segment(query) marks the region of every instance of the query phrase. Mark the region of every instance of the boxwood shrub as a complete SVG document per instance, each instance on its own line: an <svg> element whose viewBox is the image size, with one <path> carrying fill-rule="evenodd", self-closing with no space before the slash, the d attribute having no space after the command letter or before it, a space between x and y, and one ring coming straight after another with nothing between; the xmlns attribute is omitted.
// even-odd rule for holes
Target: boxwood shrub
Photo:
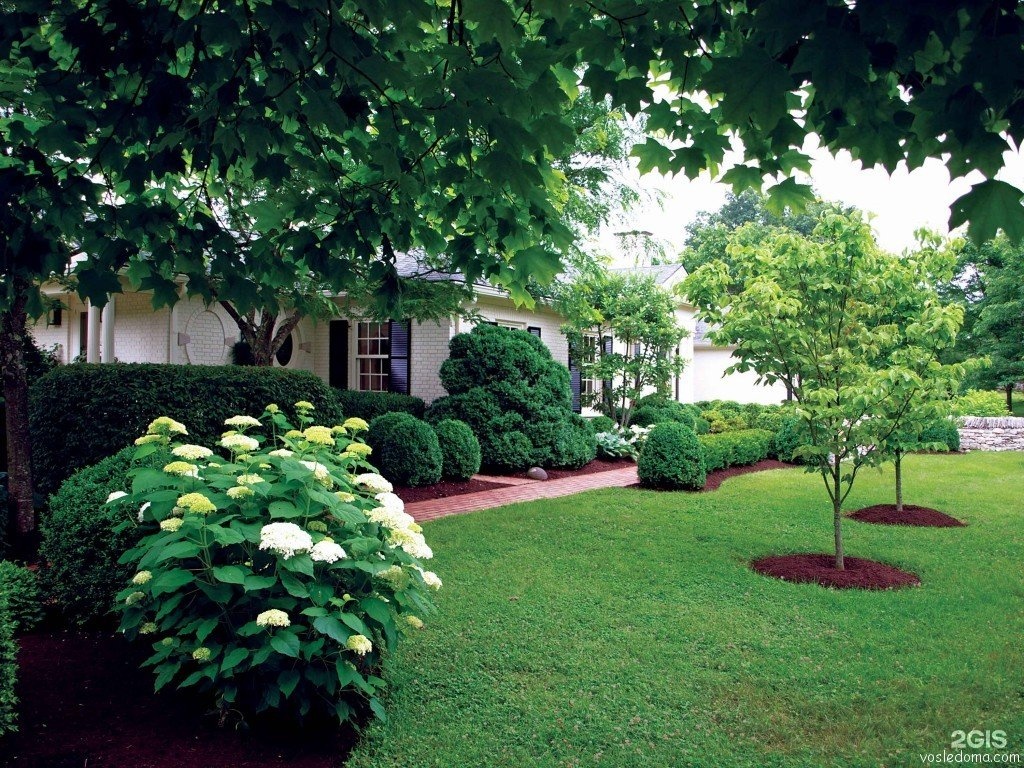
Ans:
<svg viewBox="0 0 1024 768"><path fill-rule="evenodd" d="M312 372L256 367L113 363L109 364L77 364L58 367L33 384L30 394L30 417L36 487L40 492L51 493L76 470L96 463L135 440L155 417L168 416L189 424L190 438L201 443L214 441L225 429L223 421L232 415L260 412L271 402L289 410L299 400L313 402L318 423L334 424L342 421L332 389Z"/></svg>
<svg viewBox="0 0 1024 768"><path fill-rule="evenodd" d="M386 413L399 412L408 413L418 418L423 418L426 403L421 398L390 392L364 391L334 389L334 396L338 410L345 418L354 417L362 418L368 422Z"/></svg>
<svg viewBox="0 0 1024 768"><path fill-rule="evenodd" d="M666 423L655 426L648 435L637 462L638 477L642 486L670 490L698 490L704 487L706 475L702 448L695 432L685 425L677 423Z"/></svg>
<svg viewBox="0 0 1024 768"><path fill-rule="evenodd" d="M749 429L730 432L701 435L699 439L704 450L706 468L708 472L735 466L743 466L757 463L769 456L774 435L767 430Z"/></svg>
<svg viewBox="0 0 1024 768"><path fill-rule="evenodd" d="M18 646L14 637L15 631L15 621L10 612L7 594L0 590L0 739L17 730L17 699L15 689L17 670L17 654Z"/></svg>
<svg viewBox="0 0 1024 768"><path fill-rule="evenodd" d="M9 612L15 624L15 632L20 633L31 631L43 618L42 600L37 576L34 572L11 561L0 561L0 593L4 593L7 597Z"/></svg>
<svg viewBox="0 0 1024 768"><path fill-rule="evenodd" d="M48 512L41 516L40 560L47 565L40 572L45 593L54 600L62 618L70 623L99 626L114 622L110 613L116 593L122 588L130 573L127 567L117 564L121 554L137 543L136 510L123 503L107 505L106 501L113 491L130 491L129 470L134 466L160 468L174 458L166 451L159 451L134 464L133 459L135 449L132 445L90 467L80 470L65 481L51 498Z"/></svg>
<svg viewBox="0 0 1024 768"><path fill-rule="evenodd" d="M810 444L810 436L805 422L797 416L788 416L783 421L779 429L774 436L770 454L774 456L781 461L799 464L806 463L802 458L794 456L794 451L801 446Z"/></svg>
<svg viewBox="0 0 1024 768"><path fill-rule="evenodd" d="M649 426L654 424L671 423L681 423L690 427L698 434L704 434L708 432L710 427L709 423L703 418L699 409L692 405L669 400L656 400L645 398L635 408L631 417L631 423L640 426Z"/></svg>
<svg viewBox="0 0 1024 768"><path fill-rule="evenodd" d="M610 417L603 414L589 419L589 423L595 434L605 432L609 432L615 429L617 423Z"/></svg>
<svg viewBox="0 0 1024 768"><path fill-rule="evenodd" d="M469 426L461 421L447 418L434 425L442 456L442 479L467 480L479 471L481 463L481 451L479 443Z"/></svg>
<svg viewBox="0 0 1024 768"><path fill-rule="evenodd" d="M414 487L434 484L442 478L443 456L437 435L431 425L407 413L395 412L379 416L371 422L366 441L372 448L371 460L383 475L396 484Z"/></svg>
<svg viewBox="0 0 1024 768"><path fill-rule="evenodd" d="M433 423L446 419L458 419L468 424L480 442L483 466L499 471L517 471L533 464L550 467L577 467L584 457L596 454L596 437L573 411L568 370L552 358L549 350L541 340L526 332L482 324L467 333L457 335L450 341L450 357L441 365L441 383L450 394L434 402L426 411L426 418Z"/></svg>
<svg viewBox="0 0 1024 768"><path fill-rule="evenodd" d="M940 443L945 445L949 451L958 451L960 448L960 435L955 421L951 419L938 419L931 423L921 432L920 439L922 443Z"/></svg>

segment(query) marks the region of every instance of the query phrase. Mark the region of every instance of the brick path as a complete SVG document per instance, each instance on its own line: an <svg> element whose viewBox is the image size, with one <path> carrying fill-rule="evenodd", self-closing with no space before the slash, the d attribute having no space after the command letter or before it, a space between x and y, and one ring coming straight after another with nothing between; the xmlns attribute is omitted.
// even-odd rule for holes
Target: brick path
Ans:
<svg viewBox="0 0 1024 768"><path fill-rule="evenodd" d="M610 487L623 487L638 482L636 466L631 465L625 468L548 481L535 481L503 488L417 502L406 505L405 511L420 523L448 516L516 503L564 496L594 489Z"/></svg>

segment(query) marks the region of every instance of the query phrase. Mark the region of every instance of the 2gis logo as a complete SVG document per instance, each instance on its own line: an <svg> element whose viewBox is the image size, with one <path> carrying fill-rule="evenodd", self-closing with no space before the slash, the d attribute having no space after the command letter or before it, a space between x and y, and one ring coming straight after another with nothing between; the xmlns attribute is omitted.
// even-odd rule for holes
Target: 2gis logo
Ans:
<svg viewBox="0 0 1024 768"><path fill-rule="evenodd" d="M968 749L1005 749L1008 743L1005 731L1001 730L972 730L968 731L956 730L951 733L951 748L959 750Z"/></svg>

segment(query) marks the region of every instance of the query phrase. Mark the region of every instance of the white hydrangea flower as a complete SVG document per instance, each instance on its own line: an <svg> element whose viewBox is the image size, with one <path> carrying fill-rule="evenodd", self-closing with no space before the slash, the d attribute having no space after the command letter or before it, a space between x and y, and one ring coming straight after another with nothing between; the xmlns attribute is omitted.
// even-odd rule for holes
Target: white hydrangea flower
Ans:
<svg viewBox="0 0 1024 768"><path fill-rule="evenodd" d="M148 570L142 570L135 574L131 581L132 585L141 585L147 583L152 580L152 572Z"/></svg>
<svg viewBox="0 0 1024 768"><path fill-rule="evenodd" d="M294 523L280 522L266 525L261 528L259 549L264 550L269 550L286 559L298 554L309 551L313 546L311 535Z"/></svg>
<svg viewBox="0 0 1024 768"><path fill-rule="evenodd" d="M175 447L171 452L174 456L191 461L195 461L208 458L213 454L212 450L203 446L188 444L184 444Z"/></svg>
<svg viewBox="0 0 1024 768"><path fill-rule="evenodd" d="M377 493L375 499L386 509L399 512L404 512L405 507L404 502L399 496L391 492Z"/></svg>
<svg viewBox="0 0 1024 768"><path fill-rule="evenodd" d="M241 434L229 434L221 439L219 444L223 447L237 453L249 453L258 450L259 446L259 442L255 439Z"/></svg>
<svg viewBox="0 0 1024 768"><path fill-rule="evenodd" d="M433 557L432 549L427 545L424 536L420 533L413 532L407 528L392 530L387 542L392 546L399 547L413 557L420 559L429 559Z"/></svg>
<svg viewBox="0 0 1024 768"><path fill-rule="evenodd" d="M126 492L118 490L110 493L106 501L107 504L111 503L117 500L129 496Z"/></svg>
<svg viewBox="0 0 1024 768"><path fill-rule="evenodd" d="M422 571L421 575L425 584L432 589L438 590L443 586L441 580L436 573L429 571Z"/></svg>
<svg viewBox="0 0 1024 768"><path fill-rule="evenodd" d="M252 485L266 481L263 477L257 474L242 474L237 477L236 480L237 485L244 486Z"/></svg>
<svg viewBox="0 0 1024 768"><path fill-rule="evenodd" d="M233 500L238 500L244 498L250 497L254 495L252 489L246 486L236 486L228 489L226 492L227 496Z"/></svg>
<svg viewBox="0 0 1024 768"><path fill-rule="evenodd" d="M339 545L330 541L321 541L314 545L310 552L310 556L313 561L331 563L347 557L345 550Z"/></svg>
<svg viewBox="0 0 1024 768"><path fill-rule="evenodd" d="M269 452L269 455L279 457L285 457L283 458L291 457L295 454L292 450L281 448Z"/></svg>
<svg viewBox="0 0 1024 768"><path fill-rule="evenodd" d="M235 415L225 420L224 423L226 426L237 427L256 427L260 426L260 421L252 416L242 415Z"/></svg>
<svg viewBox="0 0 1024 768"><path fill-rule="evenodd" d="M385 527L395 530L403 530L407 529L415 522L413 517L404 512L382 506L369 511L366 514L369 520Z"/></svg>
<svg viewBox="0 0 1024 768"><path fill-rule="evenodd" d="M263 627L271 626L274 627L286 627L291 625L290 618L286 612L278 609L271 609L258 614L256 621L256 625Z"/></svg>
<svg viewBox="0 0 1024 768"><path fill-rule="evenodd" d="M398 565L393 565L381 571L377 574L378 578L386 583L396 590L403 589L408 585L408 575L404 569Z"/></svg>
<svg viewBox="0 0 1024 768"><path fill-rule="evenodd" d="M356 497L351 493L344 491L338 491L334 494L341 502L348 503L354 501Z"/></svg>
<svg viewBox="0 0 1024 768"><path fill-rule="evenodd" d="M301 460L300 463L312 472L316 481L328 488L333 484L327 467L319 463L311 461Z"/></svg>
<svg viewBox="0 0 1024 768"><path fill-rule="evenodd" d="M353 480L354 483L363 487L373 493L391 493L394 489L392 484L380 475L375 473L366 473L355 476Z"/></svg>
<svg viewBox="0 0 1024 768"><path fill-rule="evenodd" d="M371 651L373 646L371 640L360 634L356 634L349 637L346 642L346 648L353 651L359 655L362 656Z"/></svg>
<svg viewBox="0 0 1024 768"><path fill-rule="evenodd" d="M151 503L147 501L141 505L139 509L137 518L140 523L144 522L145 512L151 507Z"/></svg>
<svg viewBox="0 0 1024 768"><path fill-rule="evenodd" d="M179 530L183 524L183 520L180 518L173 517L162 520L159 524L161 530L172 532Z"/></svg>

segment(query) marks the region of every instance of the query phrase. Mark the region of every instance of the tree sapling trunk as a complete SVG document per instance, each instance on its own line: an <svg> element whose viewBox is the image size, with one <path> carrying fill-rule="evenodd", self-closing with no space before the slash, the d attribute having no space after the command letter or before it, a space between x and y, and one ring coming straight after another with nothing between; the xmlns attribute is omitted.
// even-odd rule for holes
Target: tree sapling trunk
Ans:
<svg viewBox="0 0 1024 768"><path fill-rule="evenodd" d="M896 500L896 512L903 512L903 503L902 480L901 466L903 451L897 451L894 458L895 474Z"/></svg>

